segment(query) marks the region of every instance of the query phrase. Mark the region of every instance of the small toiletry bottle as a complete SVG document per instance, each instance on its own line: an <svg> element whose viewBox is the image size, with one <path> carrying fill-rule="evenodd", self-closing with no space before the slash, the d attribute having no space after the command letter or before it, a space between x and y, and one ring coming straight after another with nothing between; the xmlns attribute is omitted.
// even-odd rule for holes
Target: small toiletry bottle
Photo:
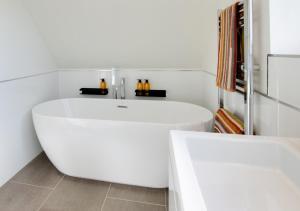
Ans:
<svg viewBox="0 0 300 211"><path fill-rule="evenodd" d="M151 88L151 86L148 79L145 79L145 84L144 82L143 88L145 91L149 91Z"/></svg>
<svg viewBox="0 0 300 211"><path fill-rule="evenodd" d="M144 91L146 96L149 96L149 92L151 88L151 86L148 79L145 79L145 83L143 85L143 89Z"/></svg>
<svg viewBox="0 0 300 211"><path fill-rule="evenodd" d="M137 91L136 92L137 96L142 96L143 94L143 84L141 79L138 79L137 86L136 84L136 89Z"/></svg>
<svg viewBox="0 0 300 211"><path fill-rule="evenodd" d="M107 89L107 85L105 80L106 79L102 78L100 84L100 89Z"/></svg>
<svg viewBox="0 0 300 211"><path fill-rule="evenodd" d="M142 91L143 90L143 86L142 81L141 79L138 79L137 85L136 89L139 91Z"/></svg>

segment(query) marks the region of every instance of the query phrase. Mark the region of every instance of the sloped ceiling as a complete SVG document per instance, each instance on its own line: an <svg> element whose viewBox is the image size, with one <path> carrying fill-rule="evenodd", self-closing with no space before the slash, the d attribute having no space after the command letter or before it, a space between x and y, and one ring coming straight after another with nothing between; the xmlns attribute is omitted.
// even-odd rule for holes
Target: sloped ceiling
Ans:
<svg viewBox="0 0 300 211"><path fill-rule="evenodd" d="M196 68L201 67L201 60L203 52L203 43L205 40L201 29L205 20L205 15L202 10L203 1L199 0L23 0L25 5L32 15L34 21L39 29L59 68L65 68L69 67L80 68L120 67L151 68L164 67L191 68Z"/></svg>

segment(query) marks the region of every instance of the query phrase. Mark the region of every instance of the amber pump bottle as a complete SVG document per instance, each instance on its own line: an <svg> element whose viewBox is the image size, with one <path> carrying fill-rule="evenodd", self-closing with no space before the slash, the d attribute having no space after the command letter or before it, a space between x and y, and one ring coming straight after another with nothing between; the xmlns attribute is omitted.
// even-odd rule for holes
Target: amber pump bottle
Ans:
<svg viewBox="0 0 300 211"><path fill-rule="evenodd" d="M105 79L103 78L102 77L99 88L102 89L107 89L107 85Z"/></svg>
<svg viewBox="0 0 300 211"><path fill-rule="evenodd" d="M143 90L143 86L141 78L140 80L139 78L137 84L136 88L138 91L142 91Z"/></svg>
<svg viewBox="0 0 300 211"><path fill-rule="evenodd" d="M141 79L138 79L136 86L136 95L138 96L142 96L143 94L143 84Z"/></svg>
<svg viewBox="0 0 300 211"><path fill-rule="evenodd" d="M145 82L143 86L144 91L149 91L151 88L151 86L148 79L145 79Z"/></svg>
<svg viewBox="0 0 300 211"><path fill-rule="evenodd" d="M145 79L145 81L143 85L143 89L145 96L149 96L150 94L150 87L151 89L150 84L148 79Z"/></svg>

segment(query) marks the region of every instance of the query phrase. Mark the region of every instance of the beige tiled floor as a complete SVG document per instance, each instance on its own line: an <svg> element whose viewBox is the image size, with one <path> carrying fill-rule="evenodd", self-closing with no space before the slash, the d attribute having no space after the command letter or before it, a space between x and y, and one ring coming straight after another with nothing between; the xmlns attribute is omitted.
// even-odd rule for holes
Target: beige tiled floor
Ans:
<svg viewBox="0 0 300 211"><path fill-rule="evenodd" d="M95 211L167 211L167 189L156 189L137 187L125 185L115 184L98 181L87 180L69 177L58 172L48 159L44 153L31 162L6 184L0 188L0 210L7 211Z"/></svg>

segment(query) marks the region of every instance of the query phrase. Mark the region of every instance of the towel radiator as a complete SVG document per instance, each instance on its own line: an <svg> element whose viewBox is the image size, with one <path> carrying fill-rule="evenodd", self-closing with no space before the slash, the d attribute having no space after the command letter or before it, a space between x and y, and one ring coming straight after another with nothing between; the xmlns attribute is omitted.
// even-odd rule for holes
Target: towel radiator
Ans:
<svg viewBox="0 0 300 211"><path fill-rule="evenodd" d="M244 102L245 106L244 119L245 135L253 135L254 131L254 84L253 75L254 71L253 56L253 0L245 0L238 3L238 26L240 30L243 30L244 34L244 53L243 57L239 62L237 78L236 88L238 93L244 94ZM218 93L218 99L219 107L224 109L224 94L225 94L224 90L219 88ZM218 13L219 27L220 30L220 16L219 18L220 10Z"/></svg>

